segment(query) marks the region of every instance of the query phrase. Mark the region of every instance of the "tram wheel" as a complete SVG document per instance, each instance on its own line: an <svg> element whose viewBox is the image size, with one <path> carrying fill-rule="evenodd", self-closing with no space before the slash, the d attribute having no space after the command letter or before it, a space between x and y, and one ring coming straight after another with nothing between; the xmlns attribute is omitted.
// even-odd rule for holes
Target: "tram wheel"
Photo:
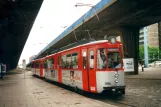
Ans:
<svg viewBox="0 0 161 107"><path fill-rule="evenodd" d="M80 94L83 94L84 92L84 91L80 89L79 88L77 92Z"/></svg>
<svg viewBox="0 0 161 107"><path fill-rule="evenodd" d="M73 88L75 92L78 92L78 88L76 87Z"/></svg>
<svg viewBox="0 0 161 107"><path fill-rule="evenodd" d="M75 88L74 86L74 90L76 93L83 94L84 91L80 89L76 86Z"/></svg>

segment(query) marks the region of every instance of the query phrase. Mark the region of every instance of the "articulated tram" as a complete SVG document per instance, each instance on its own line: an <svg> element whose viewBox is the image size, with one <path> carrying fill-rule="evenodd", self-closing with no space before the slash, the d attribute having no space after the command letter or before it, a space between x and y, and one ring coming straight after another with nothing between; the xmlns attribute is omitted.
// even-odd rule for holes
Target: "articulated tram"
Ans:
<svg viewBox="0 0 161 107"><path fill-rule="evenodd" d="M72 47L64 48L57 51L52 54L40 59L37 59L33 61L32 70L33 73L38 76L43 77L50 80L55 81L59 83L85 91L95 93L100 93L104 91L112 91L125 93L124 73L123 64L122 46L120 42L116 41L117 40L113 38L112 37L110 41L106 40L94 41Z"/></svg>

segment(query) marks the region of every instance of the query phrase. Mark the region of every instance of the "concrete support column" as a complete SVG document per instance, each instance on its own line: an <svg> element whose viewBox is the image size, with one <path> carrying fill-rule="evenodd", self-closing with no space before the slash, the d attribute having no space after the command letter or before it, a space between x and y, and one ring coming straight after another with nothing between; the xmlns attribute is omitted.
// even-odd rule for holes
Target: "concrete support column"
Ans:
<svg viewBox="0 0 161 107"><path fill-rule="evenodd" d="M158 32L159 44L159 48L161 51L161 22L159 22L158 25Z"/></svg>
<svg viewBox="0 0 161 107"><path fill-rule="evenodd" d="M124 28L120 30L121 35L120 35L123 46L124 56L126 58L134 58L134 74L138 74L138 64L139 48L139 28Z"/></svg>
<svg viewBox="0 0 161 107"><path fill-rule="evenodd" d="M144 28L144 61L145 67L148 67L149 60L148 57L148 49L147 36L147 30L145 26Z"/></svg>

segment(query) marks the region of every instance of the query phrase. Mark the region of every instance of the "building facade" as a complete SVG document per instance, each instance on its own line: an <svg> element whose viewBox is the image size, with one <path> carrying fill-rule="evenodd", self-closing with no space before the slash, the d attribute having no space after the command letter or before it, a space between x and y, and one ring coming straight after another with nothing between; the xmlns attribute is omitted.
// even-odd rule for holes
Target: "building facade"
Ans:
<svg viewBox="0 0 161 107"><path fill-rule="evenodd" d="M158 28L158 23L154 24L151 25L146 27L147 38L147 42L149 47L159 47L159 43ZM140 31L139 39L139 43L140 45L144 45L144 28L141 28Z"/></svg>

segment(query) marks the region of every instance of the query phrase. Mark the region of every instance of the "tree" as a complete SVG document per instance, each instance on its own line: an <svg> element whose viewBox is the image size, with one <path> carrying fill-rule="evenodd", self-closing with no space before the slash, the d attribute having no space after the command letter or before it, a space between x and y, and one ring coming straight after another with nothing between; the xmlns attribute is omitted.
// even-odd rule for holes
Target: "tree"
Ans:
<svg viewBox="0 0 161 107"><path fill-rule="evenodd" d="M158 58L158 54L159 48L155 47L148 47L148 51L149 59L152 60L156 60Z"/></svg>
<svg viewBox="0 0 161 107"><path fill-rule="evenodd" d="M141 62L144 58L144 46L139 46L139 59Z"/></svg>
<svg viewBox="0 0 161 107"><path fill-rule="evenodd" d="M158 47L149 47L148 45L148 50L149 62L151 62L155 60L161 59L161 49L160 51ZM144 46L139 46L139 61L142 61L144 58Z"/></svg>

